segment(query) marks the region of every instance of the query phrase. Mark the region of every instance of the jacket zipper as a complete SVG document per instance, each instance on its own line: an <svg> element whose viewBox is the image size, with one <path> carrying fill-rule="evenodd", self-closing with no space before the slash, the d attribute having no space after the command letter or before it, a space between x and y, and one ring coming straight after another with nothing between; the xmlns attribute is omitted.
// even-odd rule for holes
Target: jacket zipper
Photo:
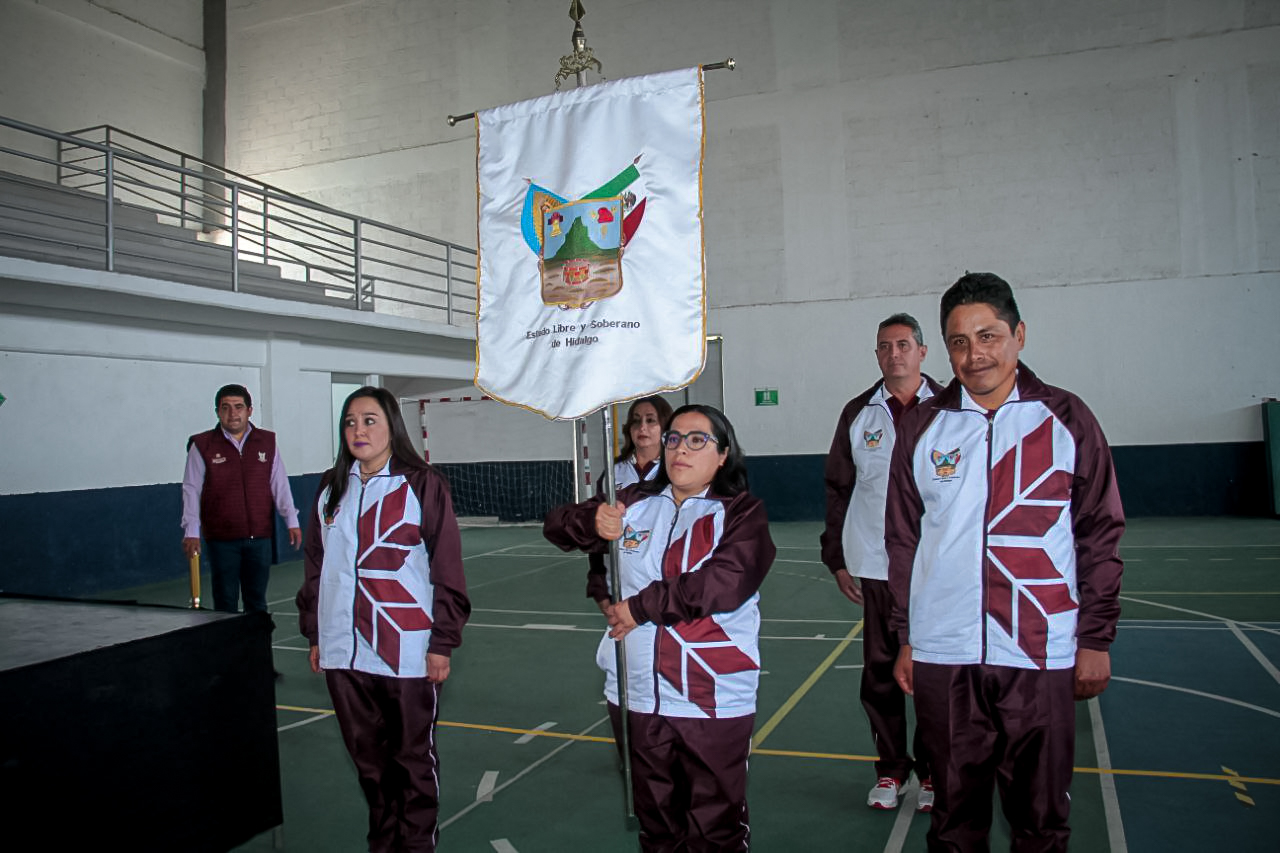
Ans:
<svg viewBox="0 0 1280 853"><path fill-rule="evenodd" d="M360 520L363 514L363 498L365 493L366 483L361 481L360 493L355 517L356 525L356 546L353 558L353 586L351 631L352 641L352 650L350 664L350 669L355 670L359 639L356 624L356 609L358 605L359 593L359 577L358 560L361 553L360 530Z"/></svg>
<svg viewBox="0 0 1280 853"><path fill-rule="evenodd" d="M992 445L994 422L997 410L989 410L986 415L987 422L986 445L986 496L984 504L982 542L980 558L980 567L982 598L982 611L980 615L982 628L981 663L987 663L990 602L989 597L988 568L988 534L990 522L990 503L992 492Z"/></svg>
<svg viewBox="0 0 1280 853"><path fill-rule="evenodd" d="M654 640L654 664L652 668L653 689L655 700L654 714L661 713L661 698L659 672L660 672L661 640L663 625L658 624ZM664 562L667 553L671 545L671 539L679 519L680 505L676 503L672 521L669 527L666 543L662 553ZM662 568L661 563L659 569L660 575Z"/></svg>

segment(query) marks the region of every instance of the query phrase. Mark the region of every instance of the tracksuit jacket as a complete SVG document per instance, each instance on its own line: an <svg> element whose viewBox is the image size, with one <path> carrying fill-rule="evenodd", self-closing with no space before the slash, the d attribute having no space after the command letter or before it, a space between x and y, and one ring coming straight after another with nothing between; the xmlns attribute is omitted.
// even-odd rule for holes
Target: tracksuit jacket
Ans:
<svg viewBox="0 0 1280 853"><path fill-rule="evenodd" d="M891 396L881 380L845 405L841 414L825 466L826 500L826 526L820 538L822 561L832 573L844 568L854 577L888 580L888 560L884 545L884 518L890 463L895 442L895 423L887 401ZM925 374L916 393L916 400L928 399L943 389Z"/></svg>
<svg viewBox="0 0 1280 853"><path fill-rule="evenodd" d="M903 643L910 643L914 661L953 665L982 663L1029 669L1063 669L1073 667L1077 646L1106 652L1115 636L1122 564L1117 551L1125 523L1109 448L1096 418L1077 396L1042 382L1019 362L1014 391L999 408L991 412L976 404L957 381L904 416L898 427L886 508L886 539L894 611L891 624Z"/></svg>
<svg viewBox="0 0 1280 853"><path fill-rule="evenodd" d="M635 712L699 719L739 717L754 713L760 666L758 590L775 557L763 503L746 491L730 498L707 493L685 499L677 508L669 486L656 495L642 491L643 486L633 486L618 492L617 500L626 506L620 553L622 593L638 626L626 636L628 708ZM543 535L564 550L583 549L601 552L608 544L595 533L595 514L600 497L583 503L560 507L547 515ZM606 674L606 698L618 702L613 642L605 633L596 660Z"/></svg>
<svg viewBox="0 0 1280 853"><path fill-rule="evenodd" d="M461 632L470 612L463 571L460 535L446 480L434 469L403 466L393 456L381 472L362 485L357 461L353 463L346 492L332 517L324 518L331 474L325 474L315 501L305 547L305 580L297 596L301 634L320 647L320 665L325 669L350 669L377 675L406 678L425 677L427 652L448 656L461 642Z"/></svg>
<svg viewBox="0 0 1280 853"><path fill-rule="evenodd" d="M603 554L588 554L589 565L586 596L597 601L611 601L611 581L608 574L608 565ZM661 466L658 460L652 461L643 471L636 466L634 454L628 459L614 464L615 492L629 486L644 481L653 480ZM605 497L605 476L603 473L597 482L597 496Z"/></svg>

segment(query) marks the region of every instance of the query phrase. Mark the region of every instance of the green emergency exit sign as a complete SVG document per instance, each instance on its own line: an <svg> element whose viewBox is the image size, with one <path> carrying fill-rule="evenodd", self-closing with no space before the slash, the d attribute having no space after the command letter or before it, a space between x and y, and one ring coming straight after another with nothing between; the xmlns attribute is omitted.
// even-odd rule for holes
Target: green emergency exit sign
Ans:
<svg viewBox="0 0 1280 853"><path fill-rule="evenodd" d="M779 393L777 388L755 388L755 406L777 406L779 403Z"/></svg>

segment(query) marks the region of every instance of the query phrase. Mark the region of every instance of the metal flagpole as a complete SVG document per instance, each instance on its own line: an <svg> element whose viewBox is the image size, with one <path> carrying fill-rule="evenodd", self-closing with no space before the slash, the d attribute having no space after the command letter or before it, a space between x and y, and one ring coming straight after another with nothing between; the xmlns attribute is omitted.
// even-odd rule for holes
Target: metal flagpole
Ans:
<svg viewBox="0 0 1280 853"><path fill-rule="evenodd" d="M585 13L581 0L572 0L569 15L574 22L572 38L573 52L560 58L560 68L555 77L555 88L559 92L562 82L572 77L579 88L587 85L586 72L590 69L603 80L603 65L588 45L581 21ZM633 828L635 819L628 713L627 674L625 642L619 641L615 643L620 724L618 735L621 742L626 808L629 826ZM612 446L614 413L609 405L603 409L604 442L604 470L605 494L610 505L616 505L616 484L612 456L607 450ZM616 605L622 601L619 559L620 542L615 540L610 543L610 578L611 594ZM737 66L733 58L702 65L701 70L724 69L734 70ZM459 115L449 115L446 119L451 128L461 121L475 119L475 111ZM579 469L576 447L574 468L575 490L583 484L577 479L583 474ZM586 435L585 419L575 424L575 435ZM590 494L590 479L588 474L584 490Z"/></svg>
<svg viewBox="0 0 1280 853"><path fill-rule="evenodd" d="M628 818L635 818L631 764L628 710L627 667L625 638L615 642L616 678L620 717L619 736L621 740L626 811ZM606 498L610 506L616 506L616 484L614 467L610 451L613 435L613 406L606 406L603 411L604 454L606 458L605 470ZM622 603L619 557L620 546L617 538L610 542L610 567L609 571L611 595L615 604Z"/></svg>
<svg viewBox="0 0 1280 853"><path fill-rule="evenodd" d="M615 661L620 723L618 731L623 765L624 800L627 819L635 819L630 745L626 647L624 638L615 642ZM580 0L573 0L568 14L575 23L571 39L574 50L572 54L560 57L560 69L555 78L555 86L559 91L561 81L572 74L578 87L586 86L585 71L592 66L603 79L603 66L587 45L581 20L585 13ZM613 406L603 408L603 441L602 449L606 498L611 506L616 505L616 481L613 460ZM610 585L612 598L615 604L622 602L619 556L619 540L612 540L610 544Z"/></svg>

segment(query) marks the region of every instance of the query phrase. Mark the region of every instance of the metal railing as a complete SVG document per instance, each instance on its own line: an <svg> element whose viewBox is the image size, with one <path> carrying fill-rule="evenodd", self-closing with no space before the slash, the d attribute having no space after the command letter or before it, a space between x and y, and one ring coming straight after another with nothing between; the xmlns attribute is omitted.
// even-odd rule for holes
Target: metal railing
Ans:
<svg viewBox="0 0 1280 853"><path fill-rule="evenodd" d="M171 251L151 253L168 256L198 279L192 259L201 255L200 265L225 264L231 290L240 291L244 277L252 275L258 293L268 286L270 295L462 325L474 322L476 303L476 254L473 249L322 205L195 157L104 124L65 135L0 116L0 171L20 181L47 182L76 197L105 199L99 216L59 214L71 228L101 225L103 240L44 240L83 251L101 251L103 269L115 270L122 258L159 261L139 245L143 237L165 243ZM211 244L226 248L209 256ZM181 258L184 244L191 258ZM280 285L265 284L273 277Z"/></svg>

